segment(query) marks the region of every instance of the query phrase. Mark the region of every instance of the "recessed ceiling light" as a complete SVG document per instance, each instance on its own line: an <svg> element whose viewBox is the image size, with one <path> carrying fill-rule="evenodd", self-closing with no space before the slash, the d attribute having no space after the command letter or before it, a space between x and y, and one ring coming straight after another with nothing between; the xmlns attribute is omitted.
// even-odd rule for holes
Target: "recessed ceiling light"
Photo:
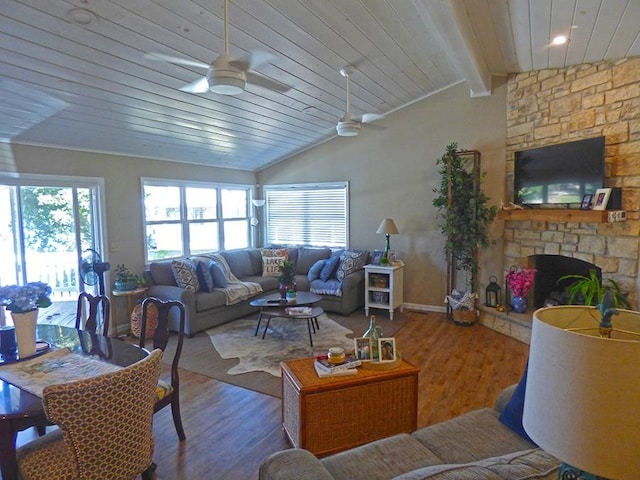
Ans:
<svg viewBox="0 0 640 480"><path fill-rule="evenodd" d="M565 44L568 40L568 38L566 36L562 35L558 35L552 39L552 44L555 45L561 45Z"/></svg>
<svg viewBox="0 0 640 480"><path fill-rule="evenodd" d="M67 19L71 22L82 27L89 27L95 24L98 20L96 14L90 10L82 8L71 8L66 14Z"/></svg>

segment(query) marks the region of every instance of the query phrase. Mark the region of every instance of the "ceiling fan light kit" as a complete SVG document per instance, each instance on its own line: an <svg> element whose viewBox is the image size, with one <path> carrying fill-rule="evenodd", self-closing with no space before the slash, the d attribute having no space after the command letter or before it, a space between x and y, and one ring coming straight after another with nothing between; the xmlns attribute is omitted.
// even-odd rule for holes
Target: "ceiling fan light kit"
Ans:
<svg viewBox="0 0 640 480"><path fill-rule="evenodd" d="M240 94L244 91L246 84L246 78L243 72L239 71L227 70L216 70L210 69L207 75L207 81L209 85L209 90L217 94L232 95L236 95Z"/></svg>
<svg viewBox="0 0 640 480"><path fill-rule="evenodd" d="M358 135L361 129L361 124L353 120L349 120L345 121L339 121L336 127L337 132L339 136L343 136L347 137L356 136Z"/></svg>

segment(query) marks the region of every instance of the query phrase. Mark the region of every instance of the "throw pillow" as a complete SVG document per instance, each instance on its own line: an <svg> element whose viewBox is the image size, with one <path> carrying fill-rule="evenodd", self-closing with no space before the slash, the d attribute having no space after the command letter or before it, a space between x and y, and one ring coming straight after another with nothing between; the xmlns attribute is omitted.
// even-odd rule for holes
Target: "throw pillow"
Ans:
<svg viewBox="0 0 640 480"><path fill-rule="evenodd" d="M368 255L368 251L353 251L345 250L340 257L340 264L338 267L336 275L337 279L341 281L348 275L363 268L366 263Z"/></svg>
<svg viewBox="0 0 640 480"><path fill-rule="evenodd" d="M327 260L320 273L319 277L322 281L326 281L334 276L336 270L340 261L340 257L332 257Z"/></svg>
<svg viewBox="0 0 640 480"><path fill-rule="evenodd" d="M280 268L284 263L287 259L287 257L281 256L267 257L269 256L263 256L262 259L263 265L263 269L262 276L265 277L269 276L274 277L278 277L280 274Z"/></svg>
<svg viewBox="0 0 640 480"><path fill-rule="evenodd" d="M270 249L268 248L264 248L260 250L263 257L285 257L285 259L288 259L289 253L289 249L287 248L274 248Z"/></svg>
<svg viewBox="0 0 640 480"><path fill-rule="evenodd" d="M200 290L200 286L195 267L191 261L187 259L182 260L172 260L171 264L174 277L178 286L195 293Z"/></svg>
<svg viewBox="0 0 640 480"><path fill-rule="evenodd" d="M528 364L521 379L513 393L511 398L499 416L499 420L510 429L532 443L536 444L528 435L525 430L522 423L522 419L526 386L527 372Z"/></svg>
<svg viewBox="0 0 640 480"><path fill-rule="evenodd" d="M320 278L320 274L328 259L321 259L323 260L319 260L312 265L308 272L307 277L310 282L319 278Z"/></svg>
<svg viewBox="0 0 640 480"><path fill-rule="evenodd" d="M224 273L224 271L220 264L214 261L209 261L209 269L213 282L214 286L217 288L227 288L228 284L228 281Z"/></svg>
<svg viewBox="0 0 640 480"><path fill-rule="evenodd" d="M202 261L198 261L196 265L196 271L201 290L207 292L212 292L215 287L214 282L209 269L208 264L206 264Z"/></svg>

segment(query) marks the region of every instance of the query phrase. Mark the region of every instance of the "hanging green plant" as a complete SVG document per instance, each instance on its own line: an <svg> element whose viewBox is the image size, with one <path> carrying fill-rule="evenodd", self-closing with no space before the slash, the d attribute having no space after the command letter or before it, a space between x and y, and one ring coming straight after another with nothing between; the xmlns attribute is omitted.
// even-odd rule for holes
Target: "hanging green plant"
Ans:
<svg viewBox="0 0 640 480"><path fill-rule="evenodd" d="M462 152L458 151L458 145L455 141L446 147L446 153L437 160L440 177L440 187L434 190L437 195L432 204L437 208L442 234L446 237L445 254L451 255L456 269L468 272L467 281L467 290L475 292L477 288L478 259L477 254L478 249L495 243L489 239L488 227L497 215L497 206L487 206L489 199L481 189L481 184L487 172L476 171L470 163L470 157Z"/></svg>

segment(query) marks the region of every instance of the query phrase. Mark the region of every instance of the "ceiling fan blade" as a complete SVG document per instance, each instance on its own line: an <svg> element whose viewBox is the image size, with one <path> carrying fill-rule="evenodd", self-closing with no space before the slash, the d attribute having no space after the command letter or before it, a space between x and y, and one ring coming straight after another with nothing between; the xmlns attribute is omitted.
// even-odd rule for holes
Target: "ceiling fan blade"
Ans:
<svg viewBox="0 0 640 480"><path fill-rule="evenodd" d="M286 92L291 89L291 87L275 80L252 72L246 72L247 81L250 85L254 85L270 90L278 92Z"/></svg>
<svg viewBox="0 0 640 480"><path fill-rule="evenodd" d="M180 88L180 91L191 93L205 93L209 91L209 84L206 77L203 77L199 79L184 86Z"/></svg>
<svg viewBox="0 0 640 480"><path fill-rule="evenodd" d="M165 61L171 63L198 68L209 68L208 64L198 61L185 58L168 55L157 53L152 53L144 54L144 58L152 60L161 61Z"/></svg>
<svg viewBox="0 0 640 480"><path fill-rule="evenodd" d="M367 113L362 115L362 117L361 121L364 123L369 123L385 118L385 116L380 114L371 113Z"/></svg>
<svg viewBox="0 0 640 480"><path fill-rule="evenodd" d="M257 50L255 51L251 51L248 61L249 61L249 69L255 69L267 64L272 63L276 59L275 55L269 52L261 50Z"/></svg>

